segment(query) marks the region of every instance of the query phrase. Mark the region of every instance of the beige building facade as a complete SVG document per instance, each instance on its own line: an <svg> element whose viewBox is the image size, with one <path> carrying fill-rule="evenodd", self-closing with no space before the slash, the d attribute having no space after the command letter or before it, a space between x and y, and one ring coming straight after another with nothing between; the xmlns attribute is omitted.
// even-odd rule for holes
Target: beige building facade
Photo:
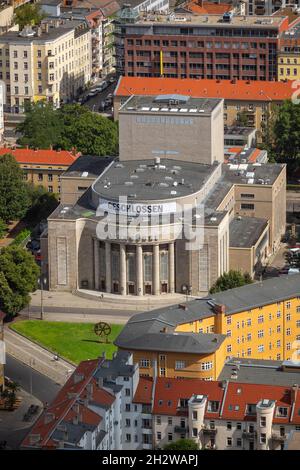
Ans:
<svg viewBox="0 0 300 470"><path fill-rule="evenodd" d="M219 276L228 271L232 263L230 256L235 245L231 245L230 233L237 217L245 217L246 223L235 227L235 239L242 240L245 257L235 265L237 269L245 270L244 262L247 258L250 274L254 276L259 263L264 263L279 246L281 237L285 232L285 164L249 164L231 165L223 164L223 139L222 100L195 99L174 96L166 98L129 100L120 113L120 158L95 161L86 157L81 158L87 169L72 167L62 177L61 204L48 220L48 265L50 290L72 290L81 289L112 294L142 296L180 293L199 295L206 294ZM255 240L247 227L247 219L255 223L255 218L259 219L255 227ZM198 136L202 122L209 130ZM186 134L189 147L182 143ZM210 141L211 136L216 136L213 146ZM248 243L255 248L247 252Z"/></svg>
<svg viewBox="0 0 300 470"><path fill-rule="evenodd" d="M27 103L43 100L50 102L56 107L75 98L91 77L91 32L86 22L77 20L71 21L48 20L37 28L25 27L22 32L10 31L0 37L0 78L6 83L6 104L7 110L22 112Z"/></svg>

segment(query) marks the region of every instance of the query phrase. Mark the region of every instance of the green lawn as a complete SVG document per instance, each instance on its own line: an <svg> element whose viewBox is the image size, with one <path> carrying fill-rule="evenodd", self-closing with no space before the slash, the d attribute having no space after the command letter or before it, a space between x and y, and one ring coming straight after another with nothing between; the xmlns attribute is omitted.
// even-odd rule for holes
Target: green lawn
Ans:
<svg viewBox="0 0 300 470"><path fill-rule="evenodd" d="M102 355L104 350L107 358L111 358L113 352L117 349L113 344L114 339L118 336L123 327L122 325L111 325L111 333L108 338L111 343L107 344L98 342L98 337L94 332L94 324L88 323L79 323L57 322L34 320L28 320L15 323L11 325L12 329L29 338L57 354L75 363L78 363L83 360L96 358Z"/></svg>

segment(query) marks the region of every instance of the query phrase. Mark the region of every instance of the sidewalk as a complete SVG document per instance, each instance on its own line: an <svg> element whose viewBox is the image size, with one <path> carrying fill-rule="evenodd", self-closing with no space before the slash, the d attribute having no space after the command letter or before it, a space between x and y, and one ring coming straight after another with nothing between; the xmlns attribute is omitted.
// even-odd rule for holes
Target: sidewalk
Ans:
<svg viewBox="0 0 300 470"><path fill-rule="evenodd" d="M4 331L4 339L6 347L6 352L23 363L31 367L41 373L47 376L55 382L59 384L63 385L75 368L72 364L60 358L58 361L54 361L53 358L54 354L34 343L5 326Z"/></svg>
<svg viewBox="0 0 300 470"><path fill-rule="evenodd" d="M181 294L166 294L158 296L141 297L135 296L124 296L113 294L103 293L103 298L100 292L83 290L79 290L75 293L54 291L43 291L43 303L44 307L67 308L82 308L83 312L89 309L111 309L113 310L139 312L167 306L186 301L186 296ZM31 301L30 305L34 307L40 307L41 303L41 291L38 290L31 295Z"/></svg>
<svg viewBox="0 0 300 470"><path fill-rule="evenodd" d="M14 411L0 411L0 441L4 440L7 441L7 449L18 449L22 441L31 427L43 410L43 404L38 399L21 389L15 394L22 399L21 405ZM33 415L29 421L24 421L23 417L27 411L31 404L38 406L38 413Z"/></svg>

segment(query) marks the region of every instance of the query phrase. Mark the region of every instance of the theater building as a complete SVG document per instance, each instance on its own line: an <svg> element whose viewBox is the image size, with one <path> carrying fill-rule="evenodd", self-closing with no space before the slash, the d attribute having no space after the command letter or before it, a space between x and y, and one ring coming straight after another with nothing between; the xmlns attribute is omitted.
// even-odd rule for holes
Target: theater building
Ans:
<svg viewBox="0 0 300 470"><path fill-rule="evenodd" d="M91 161L89 173L89 157L83 157L87 170L82 172L82 158L74 163L62 177L62 203L48 219L48 230L43 239L44 253L44 267L48 272L50 289L72 291L84 289L93 292L140 296L183 293L195 295L206 294L218 277L230 268L230 239L231 227L234 223L234 238L243 239L247 267L237 264L241 270L249 269L253 277L257 267L276 251L285 228L285 166L281 164L251 164L229 165L222 163L224 153L223 142L222 99L196 99L178 95L151 97L131 97L120 110L120 155L118 159L99 159L99 169L94 157ZM244 230L245 224L234 222L236 218L252 217L256 219L256 238ZM88 189L78 192L85 185Z"/></svg>

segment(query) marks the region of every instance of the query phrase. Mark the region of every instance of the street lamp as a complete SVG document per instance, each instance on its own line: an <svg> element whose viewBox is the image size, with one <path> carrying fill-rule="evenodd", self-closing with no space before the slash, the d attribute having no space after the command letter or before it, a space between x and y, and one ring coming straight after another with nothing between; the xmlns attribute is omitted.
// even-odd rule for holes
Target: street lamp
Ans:
<svg viewBox="0 0 300 470"><path fill-rule="evenodd" d="M38 280L38 283L40 287L41 297L41 304L40 319L43 320L44 311L43 298L43 294L44 286L46 286L47 282L47 278L46 276L41 274Z"/></svg>
<svg viewBox="0 0 300 470"><path fill-rule="evenodd" d="M191 295L192 291L192 287L193 286L189 285L184 284L182 287L182 290L183 292L186 296L186 302L188 302L188 296Z"/></svg>
<svg viewBox="0 0 300 470"><path fill-rule="evenodd" d="M32 391L33 387L32 382L32 370L35 364L35 360L34 358L30 358L29 362L30 372L30 395L32 395Z"/></svg>

